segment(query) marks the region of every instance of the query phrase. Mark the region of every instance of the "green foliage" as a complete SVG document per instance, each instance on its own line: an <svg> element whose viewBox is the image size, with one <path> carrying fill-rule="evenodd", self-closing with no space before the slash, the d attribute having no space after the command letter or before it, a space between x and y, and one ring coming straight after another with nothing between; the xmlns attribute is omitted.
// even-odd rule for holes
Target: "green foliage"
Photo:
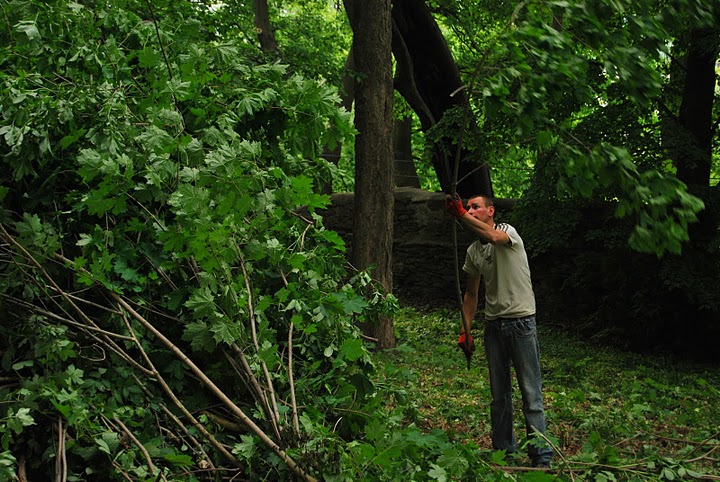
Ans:
<svg viewBox="0 0 720 482"><path fill-rule="evenodd" d="M291 1L276 5L269 1L269 7L278 9L271 12L271 19L276 37L281 46L284 59L305 75L326 79L332 85L341 86L341 77L352 40L352 36L347 17L341 3L322 0L306 0L293 5Z"/></svg>
<svg viewBox="0 0 720 482"><path fill-rule="evenodd" d="M313 475L332 480L554 480L549 473L502 472L501 466L515 464L510 455L483 450L488 417L464 408L489 397L485 379L458 375L451 343L438 348L437 339L448 336L447 316L423 317L402 329L434 342L433 346L403 344L378 371L355 325L395 311L396 299L378 291L367 274L347 270L343 240L323 226L319 212L329 201L317 188L350 180L350 174L320 158L321 149L349 142L354 131L334 89L349 33L334 4L294 1L276 13L277 37L286 44L282 64L257 50L249 5L237 2L103 1L78 3L9 0L2 4L4 28L0 30L0 148L3 243L0 247L1 339L0 479L14 479L22 466L32 480L51 479L58 462L73 480L211 480L211 464L230 477L253 479L292 479L284 453ZM475 43L477 30L455 42L465 58L490 50L476 112L488 136L470 141L485 147L493 166L512 158L513 166L497 176L510 197L529 186L528 168L537 168L520 215L544 222L527 223L528 243L539 256L573 240L615 250L616 256L568 256L545 274L567 281L560 293L575 301L613 286L626 295L613 300L614 310L587 309L578 326L592 319L640 339L678 293L698 304L697 316L717 313L717 265L674 258L626 258L625 241L648 253L679 252L701 204L673 176L661 154L652 109L663 82L665 30L707 20L701 3L685 2L692 8L663 10L660 18L637 3L528 3L516 13L503 3L490 12L461 4L445 26L455 32L492 25L490 39ZM697 376L689 386L641 369L622 389L623 397L586 386L594 355L585 353L576 361L565 356L574 387L554 392L555 409L584 437L582 454L573 454L587 479L615 480L630 473L621 466L630 456L615 447L619 438L641 433L642 472L668 481L706 471L690 462L691 450L668 454L652 444L650 421L673 419L680 427L711 426L712 403L703 398L717 384L713 376ZM280 454L253 431L236 432L237 412L198 378L202 373L282 449ZM587 206L575 196L606 200L613 209L599 224L579 234L575 231ZM432 385L441 396L431 403L448 421L436 427L427 424L427 409L416 394ZM643 275L656 273L668 291L653 292ZM453 375L431 380L414 368L424 367ZM467 420L474 422L473 441L464 440ZM659 331L682 321L679 317L654 328ZM551 26L554 15L565 23L563 31ZM430 3L445 12L453 2ZM606 396L625 403L601 405ZM136 312L118 306L115 294ZM510 13L517 22L504 32ZM621 323L604 323L631 312ZM559 386L564 373L549 379Z"/></svg>
<svg viewBox="0 0 720 482"><path fill-rule="evenodd" d="M589 200L594 193L602 188L606 191L611 189L619 196L615 216L622 219L632 213L637 223L629 240L630 246L640 252L655 253L660 255L666 252L680 254L683 242L689 241L688 232L689 224L698 220L696 214L704 208L702 200L688 193L684 184L674 177L665 175L655 170L640 173L628 151L605 144L601 144L588 154L583 153L578 149L566 146L559 148L560 156L565 159L558 188L562 193L577 193Z"/></svg>
<svg viewBox="0 0 720 482"><path fill-rule="evenodd" d="M637 251L658 254L679 253L688 240L688 229L704 206L668 168L658 121L666 119L671 101L664 92L672 40L689 29L707 26L711 8L702 7L696 2L677 2L659 6L652 2L527 2L514 11L511 24L500 30L487 47L483 61L475 70L477 85L477 108L485 125L485 149L505 180L502 159L525 158L541 169L557 169L559 175L553 179L559 191L537 200L552 202L556 196L566 200L578 197L617 201L617 217L629 217L637 225L628 242ZM658 120L658 109L664 118ZM518 146L508 150L507 144ZM681 28L679 18L685 23Z"/></svg>
<svg viewBox="0 0 720 482"><path fill-rule="evenodd" d="M512 217L532 255L535 290L549 317L591 336L612 338L618 344L644 349L658 346L707 358L708 340L717 337L718 295L710 287L718 284L717 196L712 188L688 187L677 178L667 139L681 105L681 87L668 79L680 82L671 60L682 58L684 41L693 29L718 27L712 6L690 0L658 4L654 2L527 2L513 14L512 22L502 28L476 70L478 90L476 107L484 122L487 151L490 158L523 158L535 166L531 181ZM688 332L681 327L692 318L694 330Z"/></svg>
<svg viewBox="0 0 720 482"><path fill-rule="evenodd" d="M132 3L12 2L5 7L8 29L2 32L2 115L3 215L2 288L8 324L4 324L2 372L16 382L3 388L2 470L11 476L20 460L33 479L49 478L60 448L47 442L64 435L67 473L73 478L156 478L144 450L159 471L179 474L187 467L230 464L210 443L210 436L235 449L245 475L271 471L279 478L289 477L289 469L268 446L255 438L223 430L205 415L200 426L184 417L182 410L228 418L228 413L215 413L216 394L195 380L188 358L264 431L273 434L273 418L289 452L297 456L299 465L314 473L333 452L305 433L292 433L290 398L310 425L323 425L336 411L363 404L376 390L368 377L374 368L354 322L374 319L394 302L375 289L368 275L346 270L344 244L337 234L324 228L318 210L328 205L329 197L316 193L337 171L320 157L321 149L345 141L353 132L348 113L338 108L339 97L329 86L288 71L286 65L256 63L239 41L215 39L216 14L186 3ZM275 409L263 405L248 383L254 377L282 403ZM110 293L119 294L138 311L137 317L110 300ZM131 433L142 445L126 443Z"/></svg>

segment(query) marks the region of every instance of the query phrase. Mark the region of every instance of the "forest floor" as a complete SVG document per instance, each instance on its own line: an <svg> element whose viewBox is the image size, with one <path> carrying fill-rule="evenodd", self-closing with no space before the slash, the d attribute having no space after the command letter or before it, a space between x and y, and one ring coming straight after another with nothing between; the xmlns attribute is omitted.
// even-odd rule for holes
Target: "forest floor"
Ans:
<svg viewBox="0 0 720 482"><path fill-rule="evenodd" d="M668 357L641 355L591 343L564 332L544 327L538 326L549 441L557 448L553 468L567 480L720 480L720 371L718 366L696 364ZM473 443L492 462L489 413L490 390L482 342L482 326L477 322L473 329L477 347L468 371L464 355L456 346L459 324L457 312L446 310L418 310L404 307L395 319L398 348L379 355L380 377L388 368L406 370L405 387L416 411L415 423L424 430L443 429L454 441ZM520 394L515 385L515 429L521 443L524 436L524 422L520 408ZM509 470L529 465L523 450L503 461Z"/></svg>

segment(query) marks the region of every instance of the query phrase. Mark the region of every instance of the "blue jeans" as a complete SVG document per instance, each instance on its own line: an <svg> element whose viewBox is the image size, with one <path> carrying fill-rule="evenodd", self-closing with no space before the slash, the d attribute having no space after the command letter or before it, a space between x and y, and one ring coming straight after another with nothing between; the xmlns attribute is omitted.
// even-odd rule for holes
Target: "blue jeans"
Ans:
<svg viewBox="0 0 720 482"><path fill-rule="evenodd" d="M494 449L499 450L505 449L509 454L518 448L513 428L513 410L511 372L511 366L514 366L522 398L522 408L526 424L526 431L529 438L535 438L534 431L546 434L546 427L543 401L539 351L535 315L516 319L502 318L485 322L484 338L485 350L489 368L492 399L491 407L492 440ZM539 449L535 444L542 441L536 440L529 444L528 454L534 464L549 462L553 455L552 449L544 442Z"/></svg>

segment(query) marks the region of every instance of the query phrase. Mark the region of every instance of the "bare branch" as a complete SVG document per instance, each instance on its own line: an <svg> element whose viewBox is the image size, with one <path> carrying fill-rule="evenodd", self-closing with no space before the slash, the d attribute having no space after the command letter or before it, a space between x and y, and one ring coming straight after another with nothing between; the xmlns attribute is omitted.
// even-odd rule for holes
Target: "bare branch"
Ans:
<svg viewBox="0 0 720 482"><path fill-rule="evenodd" d="M293 340L294 322L290 322L288 337L288 375L290 387L293 418L293 425L297 436L300 436L300 430L294 382L293 369ZM289 284L282 269L279 270L279 271L285 287L287 288ZM304 232L303 237L304 239Z"/></svg>
<svg viewBox="0 0 720 482"><path fill-rule="evenodd" d="M146 362L151 368L154 380L157 380L165 392L182 412L213 446L217 448L230 462L237 466L240 465L239 461L221 444L206 429L187 409L177 397L161 375L157 370L137 338L136 338L128 320L123 313L123 318L134 341Z"/></svg>
<svg viewBox="0 0 720 482"><path fill-rule="evenodd" d="M247 376L251 391L255 396L256 401L261 404L273 426L273 429L279 440L280 438L279 426L277 424L278 421L273 416L269 401L264 390L255 376L243 351L235 342L231 346L233 352L240 360L245 375Z"/></svg>
<svg viewBox="0 0 720 482"><path fill-rule="evenodd" d="M255 316L252 293L247 270L244 260L241 254L240 259L244 281L248 296L248 307L252 338L256 350L259 354L260 349L255 324ZM261 364L267 383L267 388L270 393L270 400L273 410L274 417L279 425L280 417L272 381L269 371L265 362L261 360Z"/></svg>
<svg viewBox="0 0 720 482"><path fill-rule="evenodd" d="M61 414L58 418L57 428L58 430L58 437L55 469L56 467L56 482L67 482L67 460L65 447L66 431L64 428Z"/></svg>
<svg viewBox="0 0 720 482"><path fill-rule="evenodd" d="M155 475L158 470L154 465L151 458L150 454L144 446L127 427L117 416L113 416L113 420L139 449L143 455L145 459L151 474ZM163 474L159 472L158 477L162 477L163 480L166 480Z"/></svg>
<svg viewBox="0 0 720 482"><path fill-rule="evenodd" d="M85 324L79 323L69 318L66 318L27 302L10 296L4 293L0 293L1 296L11 303L33 311L36 313L66 324L108 336L127 341L132 341L132 338L112 332L104 330L98 327L93 326L89 326Z"/></svg>
<svg viewBox="0 0 720 482"><path fill-rule="evenodd" d="M208 468L216 469L211 459L197 439L192 435L188 429L178 417L173 413L163 404L158 404L163 412L167 416L181 429L187 438L191 441L191 445L202 455L203 461L201 462L202 468ZM133 377L138 385L149 397L153 397L153 394L137 376L133 373Z"/></svg>
<svg viewBox="0 0 720 482"><path fill-rule="evenodd" d="M294 429L297 436L300 436L300 429L294 381L293 368L293 339L294 323L290 323L288 338L288 376L290 388Z"/></svg>
<svg viewBox="0 0 720 482"><path fill-rule="evenodd" d="M139 322L155 335L171 352L188 366L191 370L212 392L216 396L221 400L230 411L237 417L288 465L291 470L306 481L317 481L311 476L306 472L261 429L256 425L252 419L245 414L243 410L239 407L211 380L201 371L198 366L174 344L158 330L147 320L130 306L124 299L115 293L110 294L135 320Z"/></svg>

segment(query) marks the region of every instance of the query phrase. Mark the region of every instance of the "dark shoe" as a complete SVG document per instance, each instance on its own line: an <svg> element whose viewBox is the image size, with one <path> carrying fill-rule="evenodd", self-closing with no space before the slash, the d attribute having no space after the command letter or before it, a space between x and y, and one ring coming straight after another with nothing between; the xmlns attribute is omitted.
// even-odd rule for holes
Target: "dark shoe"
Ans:
<svg viewBox="0 0 720 482"><path fill-rule="evenodd" d="M533 462L533 467L541 469L550 469L551 467L550 462L546 462L543 461L539 462Z"/></svg>

